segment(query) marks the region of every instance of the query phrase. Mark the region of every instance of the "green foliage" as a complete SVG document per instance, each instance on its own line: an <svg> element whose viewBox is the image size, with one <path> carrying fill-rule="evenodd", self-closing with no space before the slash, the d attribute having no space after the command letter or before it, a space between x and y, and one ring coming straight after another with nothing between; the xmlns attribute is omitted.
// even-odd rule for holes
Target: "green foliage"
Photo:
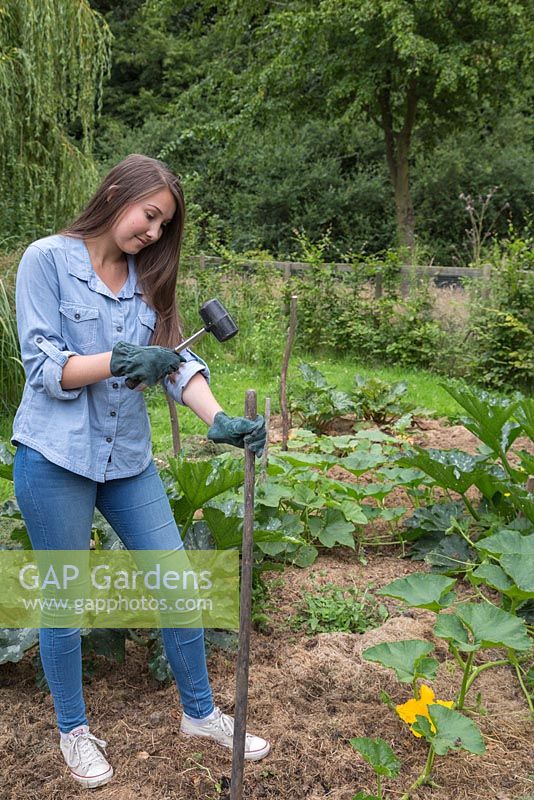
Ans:
<svg viewBox="0 0 534 800"><path fill-rule="evenodd" d="M510 237L495 247L491 256L492 272L490 286L472 287L470 330L472 348L469 369L470 376L481 383L494 388L510 386L530 391L534 388L534 271L533 236L521 238L511 230Z"/></svg>
<svg viewBox="0 0 534 800"><path fill-rule="evenodd" d="M388 614L384 605L377 603L376 598L370 590L361 591L353 587L340 587L330 582L318 588L316 592L303 592L298 611L292 621L294 627L304 627L309 635L336 631L361 633L379 626L387 619Z"/></svg>
<svg viewBox="0 0 534 800"><path fill-rule="evenodd" d="M0 399L0 411L7 416L14 415L22 394L25 378L20 358L18 338L15 315L14 292L9 288L7 283L0 279L0 384L2 388L2 393Z"/></svg>
<svg viewBox="0 0 534 800"><path fill-rule="evenodd" d="M291 390L289 398L289 407L298 422L316 433L323 433L330 423L338 417L351 412L354 406L349 396L345 393L338 390L327 382L323 374L308 364L300 363L299 369L303 377L301 384Z"/></svg>
<svg viewBox="0 0 534 800"><path fill-rule="evenodd" d="M366 737L357 737L350 740L351 745L364 759L368 763L372 766L376 774L383 775L391 778L397 776L400 770L400 763L389 745L383 740L379 738L373 739Z"/></svg>
<svg viewBox="0 0 534 800"><path fill-rule="evenodd" d="M390 384L378 378L372 377L367 379L356 373L354 381L355 385L352 394L352 399L355 406L356 414L366 420L370 420L376 425L389 425L405 414L413 411L413 406L406 403L404 396L407 390L407 385L403 382Z"/></svg>
<svg viewBox="0 0 534 800"><path fill-rule="evenodd" d="M475 652L481 649L497 647L503 647L519 651L529 651L532 646L526 631L525 623L516 616L500 609L488 602L480 603L464 603L456 605L454 613L442 613L438 615L434 631L437 636L453 643L458 650L465 652Z"/></svg>
<svg viewBox="0 0 534 800"><path fill-rule="evenodd" d="M419 678L430 680L435 678L438 666L438 661L428 655L434 650L433 645L422 640L404 640L395 642L387 642L368 648L362 652L362 657L366 660L378 663L383 666L394 670L398 680L404 683L413 683Z"/></svg>
<svg viewBox="0 0 534 800"><path fill-rule="evenodd" d="M351 745L373 769L377 778L377 795L369 795L363 792L358 792L353 798L353 800L381 800L382 796L381 785L380 780L381 776L392 778L397 777L399 773L401 765L390 746L381 738L372 739L368 737L356 737L349 740Z"/></svg>
<svg viewBox="0 0 534 800"><path fill-rule="evenodd" d="M218 245L217 252L224 260L222 266L184 270L179 280L178 304L184 319L184 328L188 335L200 328L198 310L208 298L218 297L239 325L239 334L224 344L224 357L226 361L264 369L280 369L287 325L286 312L283 300L283 282L278 272L269 266L269 255L251 252L239 256ZM221 359L221 345L213 336L206 337L194 348L210 362ZM257 262L253 270L242 264L247 256Z"/></svg>
<svg viewBox="0 0 534 800"><path fill-rule="evenodd" d="M434 727L434 731L426 717L418 716L412 728L422 735L429 743L436 754L441 756L445 755L450 751L464 750L476 754L483 754L486 750L480 731L473 721L456 711L438 704L429 705L429 715Z"/></svg>
<svg viewBox="0 0 534 800"><path fill-rule="evenodd" d="M3 100L0 110L0 177L3 188L0 204L2 223L0 243L5 247L38 234L45 235L66 222L75 212L95 183L96 173L91 153L96 116L101 106L103 81L110 67L110 32L103 20L89 5L78 0L9 0L0 10L0 82Z"/></svg>
<svg viewBox="0 0 534 800"><path fill-rule="evenodd" d="M416 446L415 452L401 457L397 462L403 466L419 468L447 491L454 491L460 494L475 524L480 527L488 518L490 526L495 519L502 524L510 524L524 516L530 523L534 523L534 500L531 493L524 485L530 463L529 457L523 457L519 468L512 466L507 455L509 449L518 436L531 433L532 402L527 399L502 400L480 390L469 389L465 386L449 386L448 391L470 416L463 417L463 424L484 443L483 455L475 456L456 450L425 450ZM472 486L476 486L483 496L484 502L477 511L465 493ZM451 517L445 534L453 529L473 545L466 533L469 524L460 524Z"/></svg>
<svg viewBox="0 0 534 800"><path fill-rule="evenodd" d="M442 575L422 573L415 573L396 580L378 590L378 594L402 600L412 607L429 609L435 611L448 607L455 599L455 593L450 591L455 582L455 578L448 578Z"/></svg>
<svg viewBox="0 0 534 800"><path fill-rule="evenodd" d="M38 629L25 629L0 629L0 665L9 661L16 662L21 660L25 652L35 646L38 640Z"/></svg>

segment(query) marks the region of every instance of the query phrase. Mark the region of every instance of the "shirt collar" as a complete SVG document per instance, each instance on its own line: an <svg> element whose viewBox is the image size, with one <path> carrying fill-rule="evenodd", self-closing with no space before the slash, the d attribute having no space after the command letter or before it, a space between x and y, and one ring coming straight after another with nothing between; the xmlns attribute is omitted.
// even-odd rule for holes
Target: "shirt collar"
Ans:
<svg viewBox="0 0 534 800"><path fill-rule="evenodd" d="M128 273L128 279L116 297L100 279L92 267L88 251L83 239L65 235L68 269L69 274L86 281L90 289L117 299L127 299L132 298L134 294L143 294L137 280L137 273L135 263L135 257L127 253Z"/></svg>

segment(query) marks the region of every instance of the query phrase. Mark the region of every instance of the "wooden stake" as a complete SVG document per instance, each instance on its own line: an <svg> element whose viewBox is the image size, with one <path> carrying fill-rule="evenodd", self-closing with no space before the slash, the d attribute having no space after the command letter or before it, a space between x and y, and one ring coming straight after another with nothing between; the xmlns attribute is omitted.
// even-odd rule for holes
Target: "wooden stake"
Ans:
<svg viewBox="0 0 534 800"><path fill-rule="evenodd" d="M270 397L265 397L265 411L264 415L265 419L266 435L266 440L265 445L261 459L261 467L260 478L263 483L266 479L267 475L268 453L269 443L270 411L271 413L271 402Z"/></svg>
<svg viewBox="0 0 534 800"><path fill-rule="evenodd" d="M230 800L242 800L246 725L248 693L249 653L251 618L252 567L254 508L255 454L245 446L244 518L243 525L241 570L240 615L239 646L237 660L235 713ZM247 389L245 403L245 416L249 419L256 419L256 391Z"/></svg>
<svg viewBox="0 0 534 800"><path fill-rule="evenodd" d="M164 392L167 401L171 423L172 438L173 444L173 455L176 457L179 453L181 448L179 424L178 414L177 412L176 403L170 395Z"/></svg>
<svg viewBox="0 0 534 800"><path fill-rule="evenodd" d="M287 451L287 443L289 431L289 414L287 406L287 395L286 391L288 366L295 336L297 324L297 296L292 294L290 306L290 320L285 350L282 365L280 385L280 402L282 418L282 449Z"/></svg>

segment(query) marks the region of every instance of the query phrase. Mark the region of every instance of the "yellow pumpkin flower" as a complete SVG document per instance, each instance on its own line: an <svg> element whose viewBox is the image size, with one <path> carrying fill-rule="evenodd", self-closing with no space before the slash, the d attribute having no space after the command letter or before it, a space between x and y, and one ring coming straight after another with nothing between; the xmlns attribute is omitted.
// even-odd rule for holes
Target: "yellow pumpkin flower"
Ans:
<svg viewBox="0 0 534 800"><path fill-rule="evenodd" d="M429 720L433 732L435 732L435 728L430 717L428 710L429 705L437 704L452 708L455 702L449 701L436 700L433 690L426 685L422 684L420 688L420 699L413 698L402 704L396 706L396 710L401 719L409 725L412 732L416 737L421 738L421 734L414 730L412 726L415 721L417 716L422 716Z"/></svg>

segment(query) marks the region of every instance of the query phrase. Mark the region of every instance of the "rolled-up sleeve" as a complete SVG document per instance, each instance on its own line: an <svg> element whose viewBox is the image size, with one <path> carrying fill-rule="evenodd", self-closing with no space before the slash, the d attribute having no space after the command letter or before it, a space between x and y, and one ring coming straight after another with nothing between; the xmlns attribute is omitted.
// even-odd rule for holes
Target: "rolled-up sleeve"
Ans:
<svg viewBox="0 0 534 800"><path fill-rule="evenodd" d="M17 325L22 361L28 383L34 390L58 399L69 400L77 398L85 387L65 391L61 386L63 368L69 357L77 354L68 349L62 337L59 307L60 301L57 273L54 262L37 246L31 244L24 253L18 268L16 283L16 311Z"/></svg>
<svg viewBox="0 0 534 800"><path fill-rule="evenodd" d="M206 362L190 350L185 348L180 354L187 360L181 366L176 374L175 384L171 382L167 376L163 381L164 389L178 404L185 405L182 399L182 395L183 391L193 376L200 372L204 376L208 383L210 382L210 371Z"/></svg>

